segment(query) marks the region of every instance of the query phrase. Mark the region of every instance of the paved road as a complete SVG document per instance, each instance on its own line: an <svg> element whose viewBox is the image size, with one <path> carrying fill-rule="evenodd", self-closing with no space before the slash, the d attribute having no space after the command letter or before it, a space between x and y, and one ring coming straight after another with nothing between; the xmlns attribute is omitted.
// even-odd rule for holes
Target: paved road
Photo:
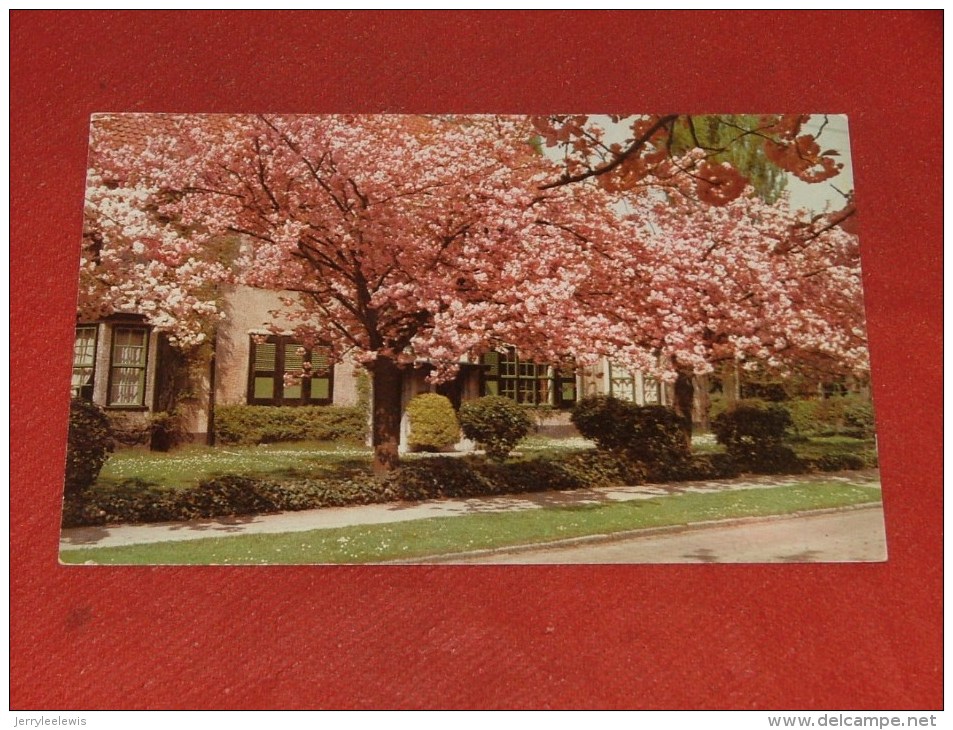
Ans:
<svg viewBox="0 0 953 730"><path fill-rule="evenodd" d="M467 559L451 559L439 561L450 563L543 564L666 563L872 562L887 560L882 508L878 506L830 513L752 521L726 526L686 529L665 533L548 549L507 552Z"/></svg>

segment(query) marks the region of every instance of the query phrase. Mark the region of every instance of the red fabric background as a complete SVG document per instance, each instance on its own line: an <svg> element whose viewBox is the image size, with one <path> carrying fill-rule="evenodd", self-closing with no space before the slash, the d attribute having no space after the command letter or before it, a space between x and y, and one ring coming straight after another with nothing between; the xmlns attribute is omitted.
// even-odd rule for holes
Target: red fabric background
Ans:
<svg viewBox="0 0 953 730"><path fill-rule="evenodd" d="M755 708L936 708L942 705L941 267L942 13L500 12L358 13L11 12L11 461L11 703L15 709L448 707ZM57 565L57 539L89 113L107 111L280 112L847 112L850 118L865 270L890 557L887 564L847 565L520 567L81 568Z"/></svg>

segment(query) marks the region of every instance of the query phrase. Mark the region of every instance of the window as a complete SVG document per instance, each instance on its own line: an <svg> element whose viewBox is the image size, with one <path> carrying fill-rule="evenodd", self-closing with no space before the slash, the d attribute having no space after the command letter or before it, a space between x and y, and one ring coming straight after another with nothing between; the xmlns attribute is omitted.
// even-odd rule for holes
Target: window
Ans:
<svg viewBox="0 0 953 730"><path fill-rule="evenodd" d="M114 326L110 359L109 390L108 405L119 407L145 407L147 353L149 332L147 327L137 326Z"/></svg>
<svg viewBox="0 0 953 730"><path fill-rule="evenodd" d="M644 401L646 405L656 405L663 404L661 386L660 382L651 376L643 376L643 387Z"/></svg>
<svg viewBox="0 0 953 730"><path fill-rule="evenodd" d="M248 395L248 403L252 405L326 405L332 403L333 389L333 369L328 352L323 349L309 350L289 337L272 335L264 338L255 336L251 337ZM297 377L310 368L310 376Z"/></svg>
<svg viewBox="0 0 953 730"><path fill-rule="evenodd" d="M71 389L73 397L77 397L92 401L95 370L96 346L97 333L98 329L96 325L83 325L77 327L75 334Z"/></svg>
<svg viewBox="0 0 953 730"><path fill-rule="evenodd" d="M609 362L609 371L610 395L616 398L632 402L636 402L636 383L635 379L630 371L618 366L613 365Z"/></svg>
<svg viewBox="0 0 953 730"><path fill-rule="evenodd" d="M662 394L660 381L648 375L642 375L638 379L631 371L609 363L609 394L617 398L645 405L655 405L662 404ZM639 380L641 380L641 401L639 397Z"/></svg>
<svg viewBox="0 0 953 730"><path fill-rule="evenodd" d="M533 406L540 405L549 405L557 407L571 406L576 400L576 381L574 368L559 367L520 359L513 347L504 352L490 352L483 355L481 361L484 368L483 389L484 395L497 395L509 398L520 404Z"/></svg>

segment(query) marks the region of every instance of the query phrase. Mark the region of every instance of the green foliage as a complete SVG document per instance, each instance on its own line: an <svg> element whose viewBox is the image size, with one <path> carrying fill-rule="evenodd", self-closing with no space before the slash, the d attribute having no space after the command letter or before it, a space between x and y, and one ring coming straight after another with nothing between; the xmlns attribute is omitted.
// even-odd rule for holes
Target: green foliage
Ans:
<svg viewBox="0 0 953 730"><path fill-rule="evenodd" d="M570 420L583 437L595 442L600 450L612 452L623 452L630 440L627 421L631 420L634 407L631 403L614 397L601 395L581 399L572 410Z"/></svg>
<svg viewBox="0 0 953 730"><path fill-rule="evenodd" d="M502 493L500 485L489 479L474 465L462 458L446 457L437 457L406 462L384 479L384 488L387 493L400 500L417 501L445 497L464 497Z"/></svg>
<svg viewBox="0 0 953 730"><path fill-rule="evenodd" d="M460 498L517 493L601 487L644 482L644 473L637 464L629 464L613 455L592 451L564 455L559 458L503 463L456 457L437 457L407 461L399 469L379 480L368 474L354 473L325 478L279 480L228 474L202 480L198 485L172 490L134 478L113 487L97 486L85 494L67 499L64 511L64 527L120 522L150 522L183 520L351 505L446 498Z"/></svg>
<svg viewBox="0 0 953 730"><path fill-rule="evenodd" d="M791 414L795 430L801 436L820 436L845 435L857 438L872 438L875 431L875 424L873 406L868 398L855 394L823 398L790 400L784 404Z"/></svg>
<svg viewBox="0 0 953 730"><path fill-rule="evenodd" d="M766 405L757 402L739 401L735 406L716 417L712 425L718 442L725 446L727 453L741 468L761 473L795 473L804 469L793 451L785 445L788 429L793 425L791 417L787 410L778 405Z"/></svg>
<svg viewBox="0 0 953 730"><path fill-rule="evenodd" d="M497 396L486 396L463 404L460 410L460 424L466 437L479 443L485 450L488 457L496 461L504 461L511 451L530 431L533 424L525 410L509 399Z"/></svg>
<svg viewBox="0 0 953 730"><path fill-rule="evenodd" d="M361 441L365 438L367 426L367 413L360 406L350 407L322 406L280 407L236 405L225 405L216 407L215 418L215 429L217 442L223 444L253 444L303 440L326 441L350 440Z"/></svg>
<svg viewBox="0 0 953 730"><path fill-rule="evenodd" d="M237 475L225 475L201 481L197 486L176 490L163 489L139 480L131 480L112 490L92 490L81 496L67 497L64 507L63 527L129 522L153 522L204 519L217 517L299 510L390 501L396 498L385 491L380 483L369 476L354 476L330 480L309 479L281 482Z"/></svg>
<svg viewBox="0 0 953 730"><path fill-rule="evenodd" d="M80 399L72 399L70 406L66 469L65 490L67 495L80 494L88 489L96 480L113 446L112 436L109 421L102 410L90 402Z"/></svg>
<svg viewBox="0 0 953 730"><path fill-rule="evenodd" d="M661 406L641 406L609 396L595 396L582 399L573 410L571 417L572 422L583 436L596 442L599 448L613 453L622 454L629 460L649 465L678 463L688 457L688 450L677 415L671 409Z"/></svg>
<svg viewBox="0 0 953 730"><path fill-rule="evenodd" d="M646 481L657 482L700 481L716 479L730 479L738 477L741 472L738 464L728 454L718 453L709 454L693 454L688 458L670 462L660 463L651 466L646 474Z"/></svg>
<svg viewBox="0 0 953 730"><path fill-rule="evenodd" d="M594 449L537 451L535 456L497 464L480 457L407 458L399 469L380 480L369 472L370 451L355 448L316 452L303 447L235 447L227 450L197 449L168 454L125 451L110 461L106 468L115 472L111 478L103 476L84 493L68 493L64 510L64 525L184 520L256 513L451 497L462 498L556 490L590 489L643 483L735 478L742 469L764 473L799 473L805 471L836 471L877 466L872 442L841 436L806 439L797 444L797 456L785 445L769 449L743 464L724 453L693 454L688 458L649 465L629 459L625 453ZM133 462L145 462L141 468L133 468ZM125 458L125 468L114 466ZM159 468L168 461L174 466Z"/></svg>
<svg viewBox="0 0 953 730"><path fill-rule="evenodd" d="M593 488L623 485L637 485L648 481L644 466L608 452L597 450L590 450L567 456L561 462L562 468L570 474L585 488Z"/></svg>
<svg viewBox="0 0 953 730"><path fill-rule="evenodd" d="M875 434L875 418L873 406L869 399L853 396L844 396L848 401L845 408L844 419L845 424L848 428L848 433L857 438L872 438Z"/></svg>
<svg viewBox="0 0 953 730"><path fill-rule="evenodd" d="M413 398L406 407L410 423L409 446L413 449L423 451L440 451L455 444L459 439L460 427L450 400L444 396L434 393L423 393Z"/></svg>
<svg viewBox="0 0 953 730"><path fill-rule="evenodd" d="M372 388L371 379L368 372L365 368L356 368L354 372L355 378L355 383L358 399L357 406L366 412L370 409L372 394Z"/></svg>
<svg viewBox="0 0 953 730"><path fill-rule="evenodd" d="M171 412L161 412L153 413L150 417L150 450L164 452L186 440L187 436L180 411L176 409Z"/></svg>
<svg viewBox="0 0 953 730"><path fill-rule="evenodd" d="M765 157L763 138L756 134L745 134L750 130L756 130L759 125L758 115L707 115L692 117L693 124L689 125L687 119L682 118L673 130L671 149L673 154L682 154L696 147L701 147L711 154L710 160L715 163L728 162L746 177L759 196L770 204L777 200L786 186L787 178L785 172Z"/></svg>
<svg viewBox="0 0 953 730"><path fill-rule="evenodd" d="M833 452L803 460L811 470L829 472L833 471L852 470L859 470L871 466L863 454L848 452Z"/></svg>

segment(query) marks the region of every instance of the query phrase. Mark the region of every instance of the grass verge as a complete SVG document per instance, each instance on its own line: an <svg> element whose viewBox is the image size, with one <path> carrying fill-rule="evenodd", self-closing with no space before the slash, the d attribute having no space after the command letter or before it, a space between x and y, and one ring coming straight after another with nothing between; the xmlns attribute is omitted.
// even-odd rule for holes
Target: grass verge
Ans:
<svg viewBox="0 0 953 730"><path fill-rule="evenodd" d="M866 484L848 484L834 481L797 484L783 487L712 493L693 493L626 502L425 519L386 524L275 534L251 534L221 538L61 551L63 563L130 564L217 564L240 565L271 564L326 564L369 563L537 543L568 538L731 518L777 515L880 501L880 489Z"/></svg>

